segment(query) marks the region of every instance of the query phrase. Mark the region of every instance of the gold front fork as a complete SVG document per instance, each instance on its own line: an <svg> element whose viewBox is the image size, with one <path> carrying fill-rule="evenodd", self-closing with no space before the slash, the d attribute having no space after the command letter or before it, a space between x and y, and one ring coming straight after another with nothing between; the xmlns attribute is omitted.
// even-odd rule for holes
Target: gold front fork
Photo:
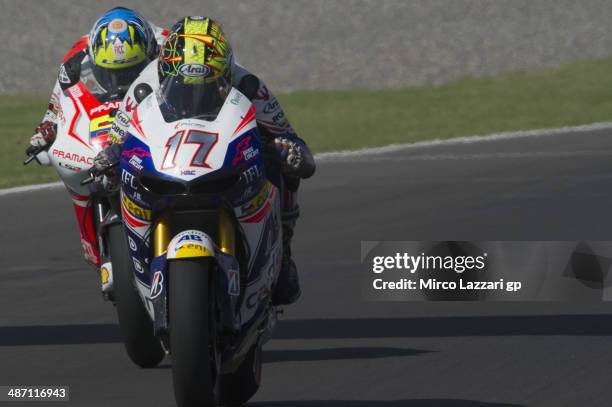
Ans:
<svg viewBox="0 0 612 407"><path fill-rule="evenodd" d="M235 231L234 226L231 220L230 216L224 208L219 208L218 212L219 218L219 246L221 251L225 253L230 255L235 256Z"/></svg>
<svg viewBox="0 0 612 407"><path fill-rule="evenodd" d="M220 250L235 257L235 231L234 226L229 215L225 209L220 208L218 213L219 217L219 246ZM163 214L158 223L156 224L153 235L154 239L154 257L160 256L165 253L170 242L170 227L168 214Z"/></svg>
<svg viewBox="0 0 612 407"><path fill-rule="evenodd" d="M156 257L160 256L165 253L170 242L170 230L169 217L167 213L164 213L155 227L153 235L154 239L154 256Z"/></svg>

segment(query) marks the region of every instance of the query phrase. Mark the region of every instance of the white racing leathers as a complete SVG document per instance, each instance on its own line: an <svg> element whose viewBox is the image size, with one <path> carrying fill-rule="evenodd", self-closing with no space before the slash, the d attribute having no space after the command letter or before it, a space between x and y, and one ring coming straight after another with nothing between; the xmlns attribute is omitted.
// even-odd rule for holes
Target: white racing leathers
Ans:
<svg viewBox="0 0 612 407"><path fill-rule="evenodd" d="M58 76L55 82L46 111L41 122L50 122L57 125L59 119L58 114L60 95L65 92L81 80L87 81L87 77L82 74L87 73L90 63L87 51L88 47L88 34L81 36L72 46L65 56L58 70ZM149 21L151 27L156 38L159 47L160 47L169 31L155 25ZM40 164L45 165L50 165L50 160L46 151L42 151L37 157ZM96 84L90 83L88 87L94 88ZM98 92L103 94L104 90L100 88Z"/></svg>
<svg viewBox="0 0 612 407"><path fill-rule="evenodd" d="M88 36L84 35L76 41L65 56L59 68L58 76L53 88L48 106L41 122L52 122L57 128L76 127L85 133L73 134L74 139L81 139L83 148L87 150L97 151L101 145L93 143L90 133L82 129L81 123L90 123L91 117L91 111L76 100L75 95L83 96L84 90L92 97L92 106L106 111L118 108L122 101L120 100L101 103L96 100L106 100L105 90L98 84L92 73L92 64L87 53ZM80 186L78 182L72 184L62 178L71 197L74 205L77 222L79 226L84 257L90 263L97 267L101 265L93 218L92 200L88 189ZM82 174L86 174L87 166L93 165L93 158L85 157L77 152L69 153L56 145L62 145L62 140L56 139L48 151L56 155L51 157L47 151L37 154L38 162L44 165L55 164L57 170L57 160L68 161L60 165ZM159 45L169 32L151 24ZM105 124L98 123L98 136L107 133ZM74 98L74 107L70 102L62 107L62 101L69 101ZM79 165L74 165L69 160L80 160ZM84 116L78 118L79 113ZM95 139L100 140L101 136Z"/></svg>

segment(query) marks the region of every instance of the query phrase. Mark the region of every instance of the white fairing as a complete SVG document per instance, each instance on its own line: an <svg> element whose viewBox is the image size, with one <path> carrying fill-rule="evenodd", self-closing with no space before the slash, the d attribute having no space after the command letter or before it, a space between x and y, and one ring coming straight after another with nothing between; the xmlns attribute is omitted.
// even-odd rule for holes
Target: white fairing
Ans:
<svg viewBox="0 0 612 407"><path fill-rule="evenodd" d="M212 121L197 119L186 119L168 123L164 119L157 100L157 96L154 92L141 102L133 116L128 130L129 134L148 146L155 169L160 172L184 180L189 181L222 168L231 143L243 134L257 126L254 108L250 101L236 89L232 89L216 119ZM249 268L257 267L259 277L250 280L244 294L244 300L241 311L241 321L248 321L257 314L261 299L269 297L272 287L280 269L282 253L280 197L279 190L268 181L265 188L247 203L233 209L249 245L251 256L248 260ZM205 135L214 136L214 142L209 145L188 142L189 132L198 132ZM261 154L257 148L246 148L239 157L247 160ZM151 298L148 292L149 288L139 284L139 289L146 304L149 305ZM207 149L203 165L194 165L194 161L201 149ZM167 252L171 254L181 238L174 238ZM200 233L205 236L204 231L184 231L179 236ZM143 237L149 234L149 230L133 231ZM148 306L149 312L154 319L153 309ZM256 267L256 259L259 254L260 259ZM234 152L230 150L229 154L230 160Z"/></svg>
<svg viewBox="0 0 612 407"><path fill-rule="evenodd" d="M229 144L238 136L256 126L255 116L253 111L253 119L243 127L239 128L241 123L251 111L252 104L247 98L234 88L228 96L219 114L214 121L206 121L198 119L187 119L169 123L164 120L154 93L141 102L131 124L129 132L149 146L153 161L157 171L188 181L221 168L223 164ZM211 146L186 141L189 133L194 131L209 134L214 141ZM195 162L197 154L207 148L205 160L201 163ZM176 137L177 148L173 150L172 137Z"/></svg>
<svg viewBox="0 0 612 407"><path fill-rule="evenodd" d="M90 133L94 131L103 132L110 128L113 120L109 115L111 109L117 108L121 101L101 104L90 95L85 93L80 83L59 95L57 138L47 152L52 164L57 171L60 177L70 190L80 195L89 195L88 188L80 185L80 181L88 177L87 171L93 164L93 160L96 155L103 147L102 143L90 142Z"/></svg>

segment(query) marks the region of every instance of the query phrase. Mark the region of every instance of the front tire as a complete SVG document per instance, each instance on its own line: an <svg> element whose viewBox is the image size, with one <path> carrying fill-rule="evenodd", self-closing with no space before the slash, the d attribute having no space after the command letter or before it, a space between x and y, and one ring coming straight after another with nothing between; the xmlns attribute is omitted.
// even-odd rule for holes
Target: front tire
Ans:
<svg viewBox="0 0 612 407"><path fill-rule="evenodd" d="M262 359L262 350L260 345L256 343L252 347L236 371L231 373L225 374L220 377L219 394L219 403L224 406L236 407L244 405L259 389L261 377Z"/></svg>
<svg viewBox="0 0 612 407"><path fill-rule="evenodd" d="M215 343L215 319L211 308L213 293L211 284L212 260L208 259L203 260L186 259L169 262L169 300L170 342L175 399L179 407L205 406L210 407L216 406L217 359Z"/></svg>
<svg viewBox="0 0 612 407"><path fill-rule="evenodd" d="M113 268L114 292L119 323L124 344L129 357L137 365L144 368L156 367L164 357L165 353L160 342L153 334L153 324L134 285L132 268L128 255L128 248L122 225L118 224L110 226L108 231L109 247Z"/></svg>

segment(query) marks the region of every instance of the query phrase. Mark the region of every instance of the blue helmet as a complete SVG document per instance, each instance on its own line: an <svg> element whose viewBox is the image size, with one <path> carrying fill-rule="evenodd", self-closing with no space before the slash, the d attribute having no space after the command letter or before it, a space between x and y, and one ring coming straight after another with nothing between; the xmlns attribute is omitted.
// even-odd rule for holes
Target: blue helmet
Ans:
<svg viewBox="0 0 612 407"><path fill-rule="evenodd" d="M89 35L88 42L88 53L93 64L99 67L109 69L120 69L132 67L155 58L157 50L157 46L154 33L149 23L138 13L130 9L122 7L116 7L103 14L95 23Z"/></svg>
<svg viewBox="0 0 612 407"><path fill-rule="evenodd" d="M150 61L156 58L158 50L154 32L148 21L135 11L122 7L116 7L103 14L95 23L88 37L88 53L94 77L105 93L119 97L123 96L131 84Z"/></svg>

